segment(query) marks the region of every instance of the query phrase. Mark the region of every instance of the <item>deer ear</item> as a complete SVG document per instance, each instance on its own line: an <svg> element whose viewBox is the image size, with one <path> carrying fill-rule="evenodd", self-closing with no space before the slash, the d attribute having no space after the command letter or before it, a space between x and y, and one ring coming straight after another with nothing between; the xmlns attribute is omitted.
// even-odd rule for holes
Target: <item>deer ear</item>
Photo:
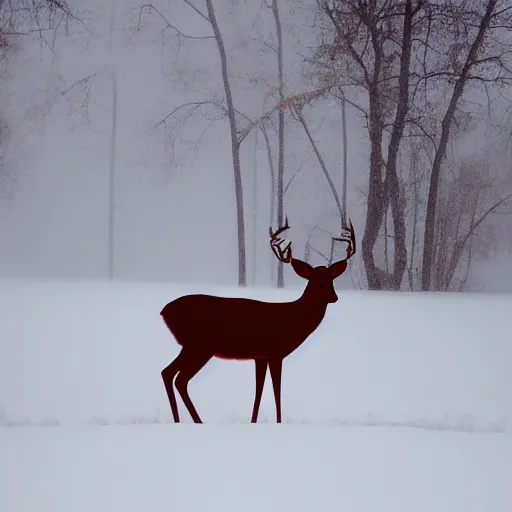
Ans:
<svg viewBox="0 0 512 512"><path fill-rule="evenodd" d="M333 280L340 276L346 270L347 266L347 259L336 262L329 267L330 272Z"/></svg>
<svg viewBox="0 0 512 512"><path fill-rule="evenodd" d="M310 279L313 269L309 264L303 261L293 258L292 257L291 262L292 267L296 274L305 279L308 280Z"/></svg>

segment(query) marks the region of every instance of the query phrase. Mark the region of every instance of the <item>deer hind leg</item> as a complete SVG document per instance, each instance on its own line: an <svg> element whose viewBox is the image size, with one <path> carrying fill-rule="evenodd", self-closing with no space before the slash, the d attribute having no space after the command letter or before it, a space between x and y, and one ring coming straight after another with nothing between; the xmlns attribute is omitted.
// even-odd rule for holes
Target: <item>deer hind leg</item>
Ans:
<svg viewBox="0 0 512 512"><path fill-rule="evenodd" d="M162 370L161 374L168 397L170 404L175 424L180 422L180 421L177 403L173 387L173 382L174 378L179 371L181 367L181 362L183 350L167 367Z"/></svg>
<svg viewBox="0 0 512 512"><path fill-rule="evenodd" d="M268 363L267 359L255 359L255 377L256 385L255 398L252 415L251 422L256 424L258 415L264 384Z"/></svg>
<svg viewBox="0 0 512 512"><path fill-rule="evenodd" d="M274 359L269 361L269 368L272 380L275 400L276 410L277 423L281 423L281 385L282 363L282 359Z"/></svg>
<svg viewBox="0 0 512 512"><path fill-rule="evenodd" d="M206 364L213 356L213 354L199 353L193 351L183 353L180 370L175 382L176 388L180 394L185 405L192 418L195 423L202 423L202 422L192 402L188 393L188 383Z"/></svg>

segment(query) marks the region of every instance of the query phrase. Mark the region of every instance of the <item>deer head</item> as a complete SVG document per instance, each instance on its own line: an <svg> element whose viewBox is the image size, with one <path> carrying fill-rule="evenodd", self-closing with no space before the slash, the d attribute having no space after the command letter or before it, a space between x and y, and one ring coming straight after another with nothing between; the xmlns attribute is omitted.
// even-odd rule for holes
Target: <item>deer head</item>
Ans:
<svg viewBox="0 0 512 512"><path fill-rule="evenodd" d="M285 230L289 229L288 218L286 217L285 225L279 228L274 232L269 227L270 245L272 250L277 258L284 263L290 263L296 274L308 281L303 296L311 298L313 300L328 304L337 302L338 298L333 285L334 280L342 274L347 269L348 261L356 252L356 243L354 229L351 220L349 219L350 228L339 239L348 243L347 252L347 257L328 266L321 266L313 267L306 262L296 258L292 257L291 241L283 249L281 246L285 239L279 237Z"/></svg>

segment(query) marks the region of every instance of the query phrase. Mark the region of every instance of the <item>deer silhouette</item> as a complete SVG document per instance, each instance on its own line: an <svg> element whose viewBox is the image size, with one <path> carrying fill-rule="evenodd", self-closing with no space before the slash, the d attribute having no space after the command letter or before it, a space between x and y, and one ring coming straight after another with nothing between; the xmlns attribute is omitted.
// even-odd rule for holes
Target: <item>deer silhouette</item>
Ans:
<svg viewBox="0 0 512 512"><path fill-rule="evenodd" d="M167 304L160 313L166 325L182 349L178 355L161 373L175 423L180 422L173 382L194 422L202 423L187 391L189 381L214 357L231 360L254 360L256 388L251 422L256 424L267 370L269 368L273 386L277 423L281 423L281 379L283 359L299 347L317 328L323 320L328 304L337 302L338 298L332 282L346 270L348 261L356 252L355 235L351 220L349 233L343 233L339 239L348 243L346 259L334 263L329 266L314 267L292 256L291 241L284 249L280 246L284 240L278 236L289 227L287 217L285 224L274 232L269 228L270 246L276 257L284 263L290 263L296 274L309 281L303 293L296 301L273 303L244 298L222 297L200 294L182 296Z"/></svg>

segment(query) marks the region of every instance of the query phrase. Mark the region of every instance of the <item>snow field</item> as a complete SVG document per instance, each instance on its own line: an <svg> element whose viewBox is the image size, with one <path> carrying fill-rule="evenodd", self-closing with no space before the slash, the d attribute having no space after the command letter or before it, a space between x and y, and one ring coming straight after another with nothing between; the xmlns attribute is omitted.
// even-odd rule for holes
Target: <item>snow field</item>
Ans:
<svg viewBox="0 0 512 512"><path fill-rule="evenodd" d="M512 371L512 341L509 324L512 299L506 296L339 292L340 302L330 306L323 324L303 346L284 361L282 401L285 424L276 425L270 377L268 375L260 412L261 425L248 425L254 397L253 364L213 359L191 382L188 390L205 424L194 426L178 397L183 424L174 425L159 373L180 350L158 316L163 305L182 293L200 292L245 296L275 301L294 299L302 290L226 289L146 283L57 282L3 281L0 287L1 332L0 353L0 430L0 510L7 512L156 511L292 511L417 512L510 512L512 508Z"/></svg>

